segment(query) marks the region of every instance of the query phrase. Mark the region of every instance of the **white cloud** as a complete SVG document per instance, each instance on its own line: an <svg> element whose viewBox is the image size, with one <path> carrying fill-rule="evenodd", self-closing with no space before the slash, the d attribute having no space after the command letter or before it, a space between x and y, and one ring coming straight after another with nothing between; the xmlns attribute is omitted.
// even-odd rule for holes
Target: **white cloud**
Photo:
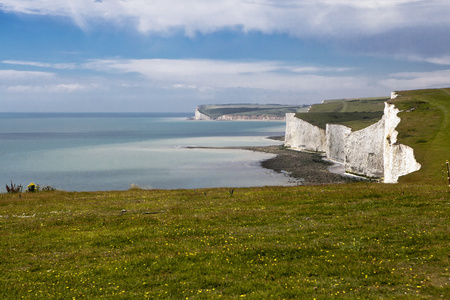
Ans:
<svg viewBox="0 0 450 300"><path fill-rule="evenodd" d="M5 70L0 70L0 80L4 81L23 80L31 80L42 79L46 79L54 77L54 73L45 72L29 71Z"/></svg>
<svg viewBox="0 0 450 300"><path fill-rule="evenodd" d="M355 69L344 67L326 67L279 61L233 61L197 59L98 59L78 64L67 63L69 70L58 74L58 66L41 62L8 61L12 64L16 64L22 67L40 67L56 69L55 73L30 71L0 70L0 91L5 95L32 93L37 95L54 94L62 94L76 96L80 91L93 99L101 95L106 98L122 96L127 99L164 93L176 99L190 97L196 101L205 97L209 97L207 101L224 101L228 102L232 99L242 99L241 101L260 101L267 98L269 102L290 102L309 103L332 98L388 95L392 90L399 90L450 86L450 70L427 72L413 72L393 73L383 78L359 76L352 73ZM90 71L88 77L80 70ZM70 75L71 69L78 70Z"/></svg>
<svg viewBox="0 0 450 300"><path fill-rule="evenodd" d="M5 91L15 93L17 92L20 93L26 92L35 91L35 87L31 86L23 85L13 85L15 86L10 86L3 88Z"/></svg>
<svg viewBox="0 0 450 300"><path fill-rule="evenodd" d="M190 85L178 84L174 84L171 86L175 89L197 89L198 87L194 85Z"/></svg>
<svg viewBox="0 0 450 300"><path fill-rule="evenodd" d="M70 93L78 91L89 90L96 86L92 86L84 85L77 83L73 83L71 84L64 84L42 85L15 85L7 86L3 88L6 92L15 93Z"/></svg>
<svg viewBox="0 0 450 300"><path fill-rule="evenodd" d="M93 60L82 67L103 72L118 73L134 73L154 83L164 86L170 86L174 88L195 88L199 89L224 88L243 88L254 89L299 91L303 89L322 88L324 85L337 88L347 86L352 82L359 81L348 76L320 75L321 72L341 74L349 69L345 68L329 68L297 66L276 61L260 61L248 62L194 59L140 59L131 60L119 59L117 60Z"/></svg>
<svg viewBox="0 0 450 300"><path fill-rule="evenodd" d="M71 79L62 77L55 73L51 72L28 71L8 70L0 70L0 89L7 92L12 93L68 93L85 90L90 90L98 87L98 84L91 82L87 84L70 82ZM45 65L45 63L28 63L24 65L35 66Z"/></svg>
<svg viewBox="0 0 450 300"><path fill-rule="evenodd" d="M344 67L338 68L324 67L320 67L308 66L306 67L294 67L290 70L293 72L302 73L315 73L328 72L332 72L337 73L351 71L355 69L353 68L348 68Z"/></svg>
<svg viewBox="0 0 450 300"><path fill-rule="evenodd" d="M91 62L84 64L85 68L103 71L116 71L126 73L139 73L150 78L158 77L187 76L192 76L204 74L210 75L215 74L231 74L256 73L274 71L283 67L279 63L267 61L253 63L251 62L230 62L217 60L197 59L129 59L119 59L115 60L92 60Z"/></svg>
<svg viewBox="0 0 450 300"><path fill-rule="evenodd" d="M119 25L130 24L143 33L165 33L181 29L188 35L193 35L197 32L209 33L226 28L232 28L244 31L257 31L267 33L282 32L297 36L314 35L326 35L371 34L383 32L391 29L424 25L448 26L450 22L448 16L450 12L450 2L442 0L284 0L157 0L152 1L142 0L110 0L106 1L80 0L55 1L50 0L0 0L0 10L15 13L47 15L69 17L82 28L93 26L100 20Z"/></svg>
<svg viewBox="0 0 450 300"><path fill-rule="evenodd" d="M201 93L207 93L230 90L265 91L269 93L302 93L306 90L310 91L327 89L336 91L353 90L358 86L368 86L368 80L364 78L357 78L349 75L350 68L335 68L297 64L278 61L232 61L201 59L98 59L79 64L70 63L57 65L43 62L11 61L2 61L13 65L59 69L89 70L98 72L100 76L92 75L88 77L66 74L24 71L0 71L0 78L5 77L12 78L11 74L15 75L15 79L1 89L8 92L63 93L77 92L96 89L107 93L117 89L132 89L136 93L140 93L144 90L158 89L178 91L189 91ZM25 78L34 79L26 82Z"/></svg>
<svg viewBox="0 0 450 300"><path fill-rule="evenodd" d="M90 89L94 86L90 85L92 86L83 85L78 83L74 83L70 84L60 84L48 87L49 91L52 92L67 92L71 93L72 92Z"/></svg>
<svg viewBox="0 0 450 300"><path fill-rule="evenodd" d="M27 61L9 60L4 60L0 62L4 64L17 65L27 66L38 67L46 68L63 69L74 69L76 68L76 64L70 63L64 63L54 64L38 62Z"/></svg>
<svg viewBox="0 0 450 300"><path fill-rule="evenodd" d="M424 72L408 72L396 73L390 74L389 78L381 81L380 83L389 87L393 90L407 90L414 89L433 88L446 87L450 86L450 70L438 70L440 71Z"/></svg>
<svg viewBox="0 0 450 300"><path fill-rule="evenodd" d="M450 55L444 55L446 56L434 57L429 57L413 56L409 56L408 59L412 61L425 62L438 65L450 65Z"/></svg>

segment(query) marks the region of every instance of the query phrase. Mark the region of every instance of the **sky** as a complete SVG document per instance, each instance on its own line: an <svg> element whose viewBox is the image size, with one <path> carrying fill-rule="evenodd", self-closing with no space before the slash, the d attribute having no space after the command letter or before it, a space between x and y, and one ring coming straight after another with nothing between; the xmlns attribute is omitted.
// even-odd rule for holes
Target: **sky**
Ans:
<svg viewBox="0 0 450 300"><path fill-rule="evenodd" d="M0 112L193 112L196 106L202 104L246 103L311 104L331 99L384 96L390 96L391 91L446 87L450 85L450 1L446 0L0 0Z"/></svg>

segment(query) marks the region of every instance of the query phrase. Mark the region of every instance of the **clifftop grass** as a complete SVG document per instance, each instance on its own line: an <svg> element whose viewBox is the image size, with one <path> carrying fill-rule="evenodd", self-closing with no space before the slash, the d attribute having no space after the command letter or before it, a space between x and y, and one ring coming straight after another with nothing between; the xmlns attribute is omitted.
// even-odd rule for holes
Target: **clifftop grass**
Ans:
<svg viewBox="0 0 450 300"><path fill-rule="evenodd" d="M380 98L343 99L337 100L327 100L320 104L312 105L308 113L299 113L295 116L323 129L325 129L327 124L339 124L347 126L355 130L360 130L377 122L382 118L384 107L384 102L390 98L382 97Z"/></svg>
<svg viewBox="0 0 450 300"><path fill-rule="evenodd" d="M417 161L421 164L422 168L418 171L402 177L398 181L414 183L421 182L431 183L442 182L442 177L447 175L442 173L442 165L445 164L446 160L450 160L450 89L436 89L405 91L398 92L399 97L389 101L402 111L397 115L402 119L397 129L399 133L398 138L398 142L412 147Z"/></svg>
<svg viewBox="0 0 450 300"><path fill-rule="evenodd" d="M95 299L99 298L116 299L214 299L218 298L233 299L244 297L252 299L326 299L334 297L357 299L385 299L450 298L449 243L448 235L450 207L450 191L446 185L390 185L359 183L360 184L307 187L282 187L188 190L134 190L119 192L93 192L87 193L47 192L0 195L0 298L5 299Z"/></svg>

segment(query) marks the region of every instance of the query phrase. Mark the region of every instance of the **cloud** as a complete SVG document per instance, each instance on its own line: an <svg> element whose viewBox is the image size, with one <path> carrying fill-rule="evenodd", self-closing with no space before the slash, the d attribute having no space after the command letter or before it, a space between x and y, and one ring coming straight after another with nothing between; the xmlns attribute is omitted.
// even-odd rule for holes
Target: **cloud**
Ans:
<svg viewBox="0 0 450 300"><path fill-rule="evenodd" d="M415 55L407 57L409 60L417 62L426 62L437 65L444 65L442 66L450 65L450 55L448 55L437 57L427 57L413 56Z"/></svg>
<svg viewBox="0 0 450 300"><path fill-rule="evenodd" d="M401 72L389 74L385 78L374 75L360 76L360 70L344 66L340 67L325 67L318 65L308 65L292 62L274 61L234 61L203 59L93 59L80 64L65 63L68 67L61 72L62 66L43 62L9 61L3 63L33 68L37 67L50 68L56 72L0 70L1 90L4 95L32 93L41 95L50 94L63 94L74 97L80 92L96 101L96 97L130 99L160 95L173 99L188 99L193 102L202 101L217 101L224 102L243 101L291 103L309 103L333 98L389 95L390 91L397 90L450 86L450 69L431 72ZM443 64L447 60L439 61Z"/></svg>
<svg viewBox="0 0 450 300"><path fill-rule="evenodd" d="M4 60L0 62L4 64L17 65L27 66L38 67L46 68L63 69L74 69L77 67L76 64L70 63L66 63L54 64L38 62L25 61L11 60Z"/></svg>
<svg viewBox="0 0 450 300"><path fill-rule="evenodd" d="M175 89L197 89L198 87L194 85L190 85L178 84L174 84L171 86Z"/></svg>
<svg viewBox="0 0 450 300"><path fill-rule="evenodd" d="M197 33L210 33L229 28L246 32L255 31L266 33L287 33L294 36L339 36L377 34L396 28L411 28L419 25L434 26L449 26L450 2L443 0L294 0L160 0L149 1L143 0L110 0L106 1L78 0L57 1L47 0L0 0L0 10L11 13L32 14L69 17L82 28L92 27L100 21L111 23L121 26L129 23L142 33L168 33L181 30L191 36Z"/></svg>
<svg viewBox="0 0 450 300"><path fill-rule="evenodd" d="M439 71L425 72L408 72L394 73L389 75L389 78L383 80L382 79L380 83L389 87L393 90L408 90L422 88L420 89L429 88L439 88L446 87L450 86L450 70L437 70Z"/></svg>
<svg viewBox="0 0 450 300"><path fill-rule="evenodd" d="M0 89L9 93L70 93L79 91L90 90L98 87L98 84L92 82L87 84L67 82L71 80L67 78L62 78L55 73L51 72L28 71L8 70L0 70ZM20 64L18 65L36 66L47 65L44 63L37 63L32 63Z"/></svg>
<svg viewBox="0 0 450 300"><path fill-rule="evenodd" d="M23 93L27 92L42 93L70 93L96 90L108 93L115 91L127 90L128 95L145 93L154 90L171 90L175 93L181 93L185 92L209 95L213 93L222 93L247 94L251 92L280 94L303 94L307 91L312 94L316 90L324 90L341 91L341 95L347 88L351 91L359 90L361 85L365 90L369 84L368 78L359 78L349 75L353 69L344 67L335 68L274 61L233 61L202 59L96 59L81 63L50 64L45 62L15 61L3 61L3 63L25 67L37 67L54 69L55 73L28 71L0 71L0 78L16 78L7 85L3 85L2 90L11 93ZM60 69L76 70L73 74L66 72L58 73ZM89 76L83 75L83 70L89 72Z"/></svg>
<svg viewBox="0 0 450 300"><path fill-rule="evenodd" d="M198 35L211 35L218 32L261 33L268 35L285 35L304 40L323 43L344 52L366 56L399 57L414 55L433 57L446 54L450 46L448 35L450 28L450 2L446 0L214 0L109 0L105 1L79 0L54 1L50 0L0 0L0 12L47 16L56 16L69 19L85 31L103 31L122 29L126 31L133 30L145 35L155 35L178 38L183 34L194 39Z"/></svg>
<svg viewBox="0 0 450 300"><path fill-rule="evenodd" d="M28 71L6 70L0 70L0 80L3 81L27 80L46 79L54 77L55 75L54 73L44 72L32 71Z"/></svg>
<svg viewBox="0 0 450 300"><path fill-rule="evenodd" d="M350 68L336 68L306 67L275 61L256 61L252 62L192 59L119 59L117 60L93 60L83 65L82 67L102 72L115 73L130 73L135 74L156 84L170 86L174 88L195 88L199 89L224 88L240 88L274 90L286 89L292 91L298 91L304 88L321 88L325 85L339 87L348 86L348 83L357 80L348 76L342 76L342 73ZM325 71L328 75L319 75ZM332 72L339 75L328 74Z"/></svg>
<svg viewBox="0 0 450 300"><path fill-rule="evenodd" d="M4 87L3 88L4 91L12 93L46 93L44 94L51 93L69 93L86 90L92 89L93 86L89 86L76 83L71 84L65 84L43 85L15 85Z"/></svg>

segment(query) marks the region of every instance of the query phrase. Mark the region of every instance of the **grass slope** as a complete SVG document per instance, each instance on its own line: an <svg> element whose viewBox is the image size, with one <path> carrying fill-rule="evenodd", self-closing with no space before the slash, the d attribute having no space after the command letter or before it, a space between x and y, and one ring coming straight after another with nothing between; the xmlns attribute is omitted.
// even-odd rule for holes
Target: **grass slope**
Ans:
<svg viewBox="0 0 450 300"><path fill-rule="evenodd" d="M326 124L341 124L349 127L355 130L360 130L377 122L382 118L384 107L384 102L390 98L371 98L351 99L327 100L320 104L312 105L308 113L300 113L296 114L296 117L300 118L314 125L324 129L326 128Z"/></svg>
<svg viewBox="0 0 450 300"><path fill-rule="evenodd" d="M427 90L401 91L396 99L389 101L402 111L397 115L401 118L401 122L397 128L399 133L398 138L399 143L411 146L414 150L415 156L417 160L422 166L420 170L400 178L400 182L417 182L440 183L446 179L442 178L447 175L442 173L442 165L445 164L446 160L450 160L450 89L429 89Z"/></svg>
<svg viewBox="0 0 450 300"><path fill-rule="evenodd" d="M385 299L450 298L449 243L448 235L450 207L450 191L447 186L359 184L314 187L281 187L187 190L167 190L75 193L63 192L44 192L0 195L0 298L5 299L101 299L205 299L216 298L235 299L245 297L252 299L327 299L332 297L356 299Z"/></svg>
<svg viewBox="0 0 450 300"><path fill-rule="evenodd" d="M312 112L303 114L303 113L296 114L296 117L300 118L305 121L318 127L326 130L326 124L340 124L352 128L354 131L362 129L371 125L377 122L381 119L383 115L382 111L378 112L360 112L338 113Z"/></svg>
<svg viewBox="0 0 450 300"><path fill-rule="evenodd" d="M223 105L202 105L197 108L201 113L215 119L221 116L226 115L252 116L259 115L278 117L284 117L286 113L296 113L300 111L307 111L309 106L305 105L296 106L290 105L266 104L268 105L250 104L227 104Z"/></svg>
<svg viewBox="0 0 450 300"><path fill-rule="evenodd" d="M350 99L328 100L322 101L324 102L320 104L316 104L311 106L310 112L333 112L340 113L363 112L378 112L384 110L384 102L391 98L385 97L379 97L377 98L366 98Z"/></svg>

